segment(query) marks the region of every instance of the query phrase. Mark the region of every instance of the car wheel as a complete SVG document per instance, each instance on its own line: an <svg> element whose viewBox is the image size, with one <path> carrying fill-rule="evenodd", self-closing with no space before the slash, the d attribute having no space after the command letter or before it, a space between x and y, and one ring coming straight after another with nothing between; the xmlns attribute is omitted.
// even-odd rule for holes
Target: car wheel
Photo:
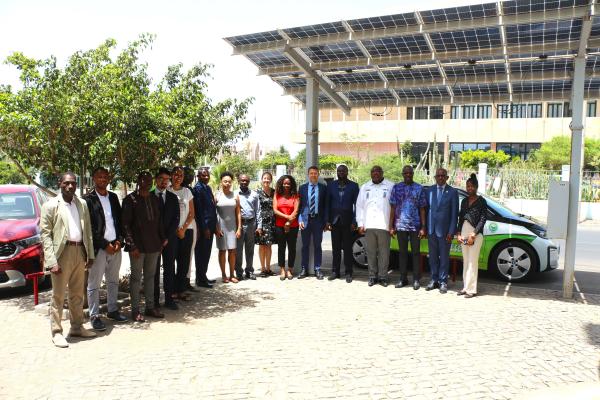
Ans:
<svg viewBox="0 0 600 400"><path fill-rule="evenodd" d="M519 241L504 241L497 246L490 255L489 264L492 270L502 279L508 281L516 282L525 280L532 276L538 269L538 261L534 251L529 245Z"/></svg>
<svg viewBox="0 0 600 400"><path fill-rule="evenodd" d="M365 237L360 235L355 238L352 247L352 251L353 259L355 266L365 269L368 268Z"/></svg>

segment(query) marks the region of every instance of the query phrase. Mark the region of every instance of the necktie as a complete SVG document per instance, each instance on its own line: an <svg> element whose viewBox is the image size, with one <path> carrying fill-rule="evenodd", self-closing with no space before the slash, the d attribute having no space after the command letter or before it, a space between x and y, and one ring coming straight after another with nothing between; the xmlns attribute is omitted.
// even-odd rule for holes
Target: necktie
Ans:
<svg viewBox="0 0 600 400"><path fill-rule="evenodd" d="M442 196L442 187L439 187L438 185L437 197L438 203L441 198Z"/></svg>
<svg viewBox="0 0 600 400"><path fill-rule="evenodd" d="M315 194L315 185L311 185L311 190L309 202L310 212L311 215L315 215L316 213Z"/></svg>
<svg viewBox="0 0 600 400"><path fill-rule="evenodd" d="M164 201L163 192L158 192L159 198L159 204L161 213L163 212L164 208Z"/></svg>

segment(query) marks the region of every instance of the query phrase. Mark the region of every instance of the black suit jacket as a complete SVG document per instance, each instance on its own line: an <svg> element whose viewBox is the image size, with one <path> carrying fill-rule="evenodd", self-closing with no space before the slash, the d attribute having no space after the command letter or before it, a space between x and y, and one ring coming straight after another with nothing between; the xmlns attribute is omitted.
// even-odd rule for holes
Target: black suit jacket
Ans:
<svg viewBox="0 0 600 400"><path fill-rule="evenodd" d="M318 183L318 215L316 219L321 223L325 224L328 220L327 188L327 186L321 183ZM303 183L298 190L300 196L299 221L306 224L309 220L309 183Z"/></svg>
<svg viewBox="0 0 600 400"><path fill-rule="evenodd" d="M173 193L167 190L165 192L165 202L164 206L159 199L159 205L161 213L161 222L165 235L168 240L171 240L175 235L179 225L180 213L178 197ZM152 190L151 194L157 197L156 190Z"/></svg>
<svg viewBox="0 0 600 400"><path fill-rule="evenodd" d="M106 227L106 223L103 208L97 193L94 189L83 197L87 204L89 210L90 216L93 240L95 254L97 254L100 249L105 249L109 243L104 237ZM121 206L118 197L114 192L108 191L109 198L116 236L116 240L122 243L124 242L123 233L121 227Z"/></svg>

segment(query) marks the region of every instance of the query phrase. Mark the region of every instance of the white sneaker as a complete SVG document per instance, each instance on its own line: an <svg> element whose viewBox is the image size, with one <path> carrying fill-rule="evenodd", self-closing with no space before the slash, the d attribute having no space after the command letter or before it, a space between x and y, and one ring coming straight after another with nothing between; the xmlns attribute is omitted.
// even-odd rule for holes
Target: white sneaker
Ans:
<svg viewBox="0 0 600 400"><path fill-rule="evenodd" d="M76 329L71 329L69 332L69 336L74 337L90 338L98 336L96 334L96 333L90 330L89 330L82 327L81 328L74 330Z"/></svg>
<svg viewBox="0 0 600 400"><path fill-rule="evenodd" d="M69 345L62 333L56 333L52 335L52 340L55 346L61 348L65 348L69 347Z"/></svg>

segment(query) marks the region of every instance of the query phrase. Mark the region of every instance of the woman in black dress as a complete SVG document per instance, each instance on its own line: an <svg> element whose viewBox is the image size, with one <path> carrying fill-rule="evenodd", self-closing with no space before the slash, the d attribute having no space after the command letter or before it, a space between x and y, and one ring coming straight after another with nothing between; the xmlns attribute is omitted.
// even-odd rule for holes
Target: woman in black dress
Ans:
<svg viewBox="0 0 600 400"><path fill-rule="evenodd" d="M272 174L268 172L263 172L261 179L261 188L257 189L259 197L259 212L257 218L257 229L255 242L259 247L259 257L261 265L261 269L260 276L264 278L275 274L270 269L272 250L272 245L274 241L274 233L273 231L274 225L273 198L274 192L271 186L272 180Z"/></svg>

